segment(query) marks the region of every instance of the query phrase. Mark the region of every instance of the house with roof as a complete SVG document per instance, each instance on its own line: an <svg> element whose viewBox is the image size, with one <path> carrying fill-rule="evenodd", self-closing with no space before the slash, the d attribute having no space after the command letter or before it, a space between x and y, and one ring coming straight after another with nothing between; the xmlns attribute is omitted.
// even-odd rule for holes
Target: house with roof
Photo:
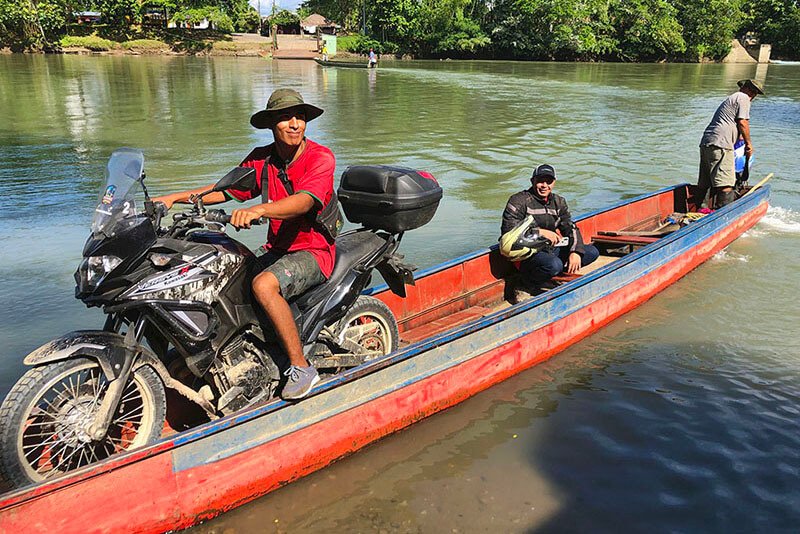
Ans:
<svg viewBox="0 0 800 534"><path fill-rule="evenodd" d="M99 23L102 18L101 12L95 11L81 11L73 13L75 19L78 24L90 24Z"/></svg>
<svg viewBox="0 0 800 534"><path fill-rule="evenodd" d="M327 19L321 15L316 13L310 15L301 21L300 24L302 31L307 34L325 33L326 34L335 35L336 31L341 26Z"/></svg>

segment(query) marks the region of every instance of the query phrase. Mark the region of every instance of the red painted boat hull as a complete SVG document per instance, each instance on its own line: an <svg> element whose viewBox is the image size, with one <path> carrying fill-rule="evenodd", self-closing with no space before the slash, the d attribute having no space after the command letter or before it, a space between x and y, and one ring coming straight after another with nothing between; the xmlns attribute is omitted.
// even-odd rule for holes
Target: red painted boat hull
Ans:
<svg viewBox="0 0 800 534"><path fill-rule="evenodd" d="M154 532L187 527L251 500L322 467L378 439L458 402L550 357L652 297L715 254L755 224L767 210L767 194L760 195L747 210L730 213L729 221L719 220L717 228L665 244L661 259L651 258L653 265L640 274L635 262L586 282L582 290L587 296L571 298L566 290L544 302L513 307L499 320L485 319L485 326L465 326L462 332L448 332L432 340L426 351L294 405L256 415L229 418L195 432L110 461L61 480L12 494L0 502L0 532L100 532L119 531ZM362 402L333 401L335 392L341 399L358 398ZM461 362L447 354L449 350L464 355ZM288 425L282 435L273 435L280 424ZM386 295L387 304L398 306L391 296Z"/></svg>

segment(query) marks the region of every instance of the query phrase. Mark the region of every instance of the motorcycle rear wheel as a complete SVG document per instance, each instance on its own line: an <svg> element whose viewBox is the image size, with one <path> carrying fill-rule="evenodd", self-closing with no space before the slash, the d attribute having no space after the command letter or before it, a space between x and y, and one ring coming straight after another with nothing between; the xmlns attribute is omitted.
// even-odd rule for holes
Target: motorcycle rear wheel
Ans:
<svg viewBox="0 0 800 534"><path fill-rule="evenodd" d="M0 409L0 481L13 487L40 482L105 459L114 454L143 446L158 440L163 429L166 413L166 397L164 387L157 374L148 365L135 369L124 389L121 401L103 440L94 441L87 431L108 387L108 381L96 361L86 358L76 358L32 368L14 385Z"/></svg>
<svg viewBox="0 0 800 534"><path fill-rule="evenodd" d="M356 343L366 350L375 353L364 360L367 361L394 351L399 347L399 333L397 321L388 306L377 298L361 295L347 313L339 322L337 326L337 336L340 340L345 338Z"/></svg>

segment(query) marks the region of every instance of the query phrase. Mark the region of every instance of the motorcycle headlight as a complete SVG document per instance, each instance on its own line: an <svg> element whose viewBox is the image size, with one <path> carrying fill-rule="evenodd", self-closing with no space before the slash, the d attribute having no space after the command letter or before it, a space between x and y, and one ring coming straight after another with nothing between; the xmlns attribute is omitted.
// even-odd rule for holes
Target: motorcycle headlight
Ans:
<svg viewBox="0 0 800 534"><path fill-rule="evenodd" d="M110 255L104 255L102 256L91 256L86 259L86 282L90 285L96 286L101 282L104 277L119 265L122 261L122 259L118 257Z"/></svg>

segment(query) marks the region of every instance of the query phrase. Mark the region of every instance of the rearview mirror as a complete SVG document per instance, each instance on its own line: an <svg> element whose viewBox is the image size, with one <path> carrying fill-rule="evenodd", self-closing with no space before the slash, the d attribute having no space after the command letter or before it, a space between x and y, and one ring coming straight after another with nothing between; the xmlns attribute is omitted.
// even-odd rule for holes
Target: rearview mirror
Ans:
<svg viewBox="0 0 800 534"><path fill-rule="evenodd" d="M232 189L240 191L250 191L256 187L256 172L255 168L236 167L229 172L215 184L212 190L216 192Z"/></svg>

